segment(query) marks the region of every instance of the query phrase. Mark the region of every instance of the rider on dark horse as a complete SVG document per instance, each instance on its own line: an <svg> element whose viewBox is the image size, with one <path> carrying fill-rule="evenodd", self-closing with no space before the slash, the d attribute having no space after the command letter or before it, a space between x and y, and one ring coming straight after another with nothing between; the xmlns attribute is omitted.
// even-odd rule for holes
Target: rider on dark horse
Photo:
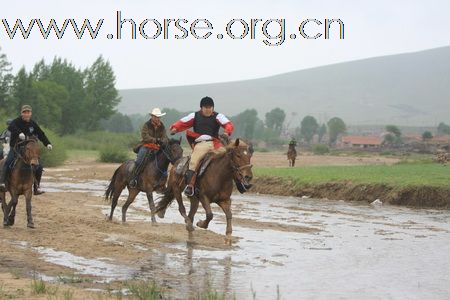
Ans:
<svg viewBox="0 0 450 300"><path fill-rule="evenodd" d="M10 123L7 129L10 133L10 142L9 140L10 149L3 167L0 171L0 190L5 190L5 182L9 167L13 164L16 158L16 153L14 150L17 144L22 140L32 137L37 138L50 150L52 150L52 145L41 128L39 126L32 118L32 109L30 105L23 105L21 109L21 115ZM39 188L43 171L43 167L40 163L35 172L34 194L37 195L44 193Z"/></svg>
<svg viewBox="0 0 450 300"><path fill-rule="evenodd" d="M141 130L141 141L135 148L135 152L137 152L137 157L129 183L130 187L135 188L138 183L138 178L144 168L147 161L146 158L150 158L160 149L160 144L166 142L168 140L164 124L161 121L161 117L167 113L162 113L159 108L154 108L150 113L151 118L143 126ZM162 190L165 184L165 180L162 180L161 184L155 190Z"/></svg>
<svg viewBox="0 0 450 300"><path fill-rule="evenodd" d="M234 127L233 123L224 115L214 111L214 102L212 98L208 97L201 98L200 106L200 110L192 113L173 124L170 128L172 134L186 130L193 127L193 131L187 130L187 138L193 150L189 164L189 168L185 176L186 186L183 192L188 197L193 196L195 192L196 172L199 163L206 153L212 150L216 150L218 152L225 152L225 149L219 139L219 130L222 126L224 130L224 134L227 138L232 134Z"/></svg>

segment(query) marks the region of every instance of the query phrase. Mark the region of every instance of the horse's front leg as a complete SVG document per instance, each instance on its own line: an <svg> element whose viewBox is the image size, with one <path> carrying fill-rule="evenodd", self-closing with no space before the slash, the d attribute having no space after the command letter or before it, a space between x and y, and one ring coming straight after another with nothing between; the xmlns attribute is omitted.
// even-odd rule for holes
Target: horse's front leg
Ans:
<svg viewBox="0 0 450 300"><path fill-rule="evenodd" d="M175 198L176 198L178 204L178 208L180 213L184 219L186 224L186 229L190 232L194 231L194 229L191 218L186 214L186 210L184 205L182 197L181 192L177 191L175 194ZM192 209L192 204L191 207Z"/></svg>
<svg viewBox="0 0 450 300"><path fill-rule="evenodd" d="M31 188L29 191L25 193L26 203L27 221L27 227L30 228L35 228L33 221L32 214L32 206L31 202L32 198Z"/></svg>
<svg viewBox="0 0 450 300"><path fill-rule="evenodd" d="M197 226L201 228L207 229L210 221L213 219L213 215L211 207L209 200L206 196L200 196L200 201L202 205L205 210L206 214L206 218L205 220L201 220L197 222Z"/></svg>
<svg viewBox="0 0 450 300"><path fill-rule="evenodd" d="M225 214L227 223L226 230L226 236L225 243L229 245L231 245L232 239L231 237L232 233L232 219L231 204L231 200L230 198L224 201L221 201L217 204L221 207Z"/></svg>
<svg viewBox="0 0 450 300"><path fill-rule="evenodd" d="M155 212L155 206L152 193L151 191L146 193L149 205L149 206L151 213L151 219L152 223L156 223Z"/></svg>
<svg viewBox="0 0 450 300"><path fill-rule="evenodd" d="M15 219L15 212L16 206L18 202L18 198L19 196L15 193L10 193L11 195L11 199L9 203L6 206L4 213L4 220L3 225L6 226L10 226L14 225Z"/></svg>
<svg viewBox="0 0 450 300"><path fill-rule="evenodd" d="M190 202L190 208L189 212L188 217L193 225L194 222L194 217L198 209L199 203L199 199L196 197L191 197L189 198Z"/></svg>

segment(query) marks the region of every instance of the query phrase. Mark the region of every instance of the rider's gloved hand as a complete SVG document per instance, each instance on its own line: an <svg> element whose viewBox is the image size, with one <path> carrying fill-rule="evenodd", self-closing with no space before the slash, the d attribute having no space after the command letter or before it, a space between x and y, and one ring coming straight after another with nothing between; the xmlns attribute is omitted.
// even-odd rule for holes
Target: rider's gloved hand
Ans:
<svg viewBox="0 0 450 300"><path fill-rule="evenodd" d="M50 144L48 144L47 147L48 150L52 150L53 148L54 147Z"/></svg>
<svg viewBox="0 0 450 300"><path fill-rule="evenodd" d="M176 129L171 129L170 131L170 135L173 135L177 133Z"/></svg>
<svg viewBox="0 0 450 300"><path fill-rule="evenodd" d="M25 140L25 134L24 133L20 133L19 135L19 139L21 140Z"/></svg>

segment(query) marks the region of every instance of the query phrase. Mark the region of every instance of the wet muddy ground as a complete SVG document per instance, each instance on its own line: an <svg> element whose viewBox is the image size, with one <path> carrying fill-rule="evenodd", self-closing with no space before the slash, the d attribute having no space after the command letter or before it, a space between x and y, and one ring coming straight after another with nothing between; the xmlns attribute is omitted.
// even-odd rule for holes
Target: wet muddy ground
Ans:
<svg viewBox="0 0 450 300"><path fill-rule="evenodd" d="M187 232L174 202L163 219L158 219L158 225L151 225L147 199L141 194L128 210L126 225L121 223L121 205L125 200L125 193L116 209L113 222L105 221L111 207L102 198L107 182L102 174L112 174L114 166L71 166L66 168L50 169L46 172L43 186L46 194L34 198L35 230L27 229L24 200L19 201L15 227L0 230L0 274L12 273L24 276L34 273L50 282L61 282L61 278L84 278L70 283L77 291L115 289L123 288L121 282L137 279L155 280L166 289L167 294L176 299L195 298L199 291L210 285L230 298L243 299L327 299L331 298L376 299L448 299L450 295L450 212L434 210L419 210L390 206L374 206L349 202L256 195L233 195L233 243L232 247L224 245L225 217L216 205L209 230L196 229L191 236ZM200 208L195 220L204 219L204 211ZM0 277L4 285L12 282L4 277ZM76 292L74 298L87 296ZM89 175L95 169L96 175Z"/></svg>

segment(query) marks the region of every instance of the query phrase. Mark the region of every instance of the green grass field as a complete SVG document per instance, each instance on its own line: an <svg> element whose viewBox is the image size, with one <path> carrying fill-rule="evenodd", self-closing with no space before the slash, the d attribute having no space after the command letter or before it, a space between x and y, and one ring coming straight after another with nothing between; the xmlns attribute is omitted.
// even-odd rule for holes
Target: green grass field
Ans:
<svg viewBox="0 0 450 300"><path fill-rule="evenodd" d="M450 188L450 166L445 167L439 164L425 163L401 163L394 165L348 166L318 166L287 168L271 168L255 167L253 170L254 176L261 177L277 177L293 181L299 185L328 183L331 182L351 182L357 184L386 184L392 186L429 186L446 187Z"/></svg>

